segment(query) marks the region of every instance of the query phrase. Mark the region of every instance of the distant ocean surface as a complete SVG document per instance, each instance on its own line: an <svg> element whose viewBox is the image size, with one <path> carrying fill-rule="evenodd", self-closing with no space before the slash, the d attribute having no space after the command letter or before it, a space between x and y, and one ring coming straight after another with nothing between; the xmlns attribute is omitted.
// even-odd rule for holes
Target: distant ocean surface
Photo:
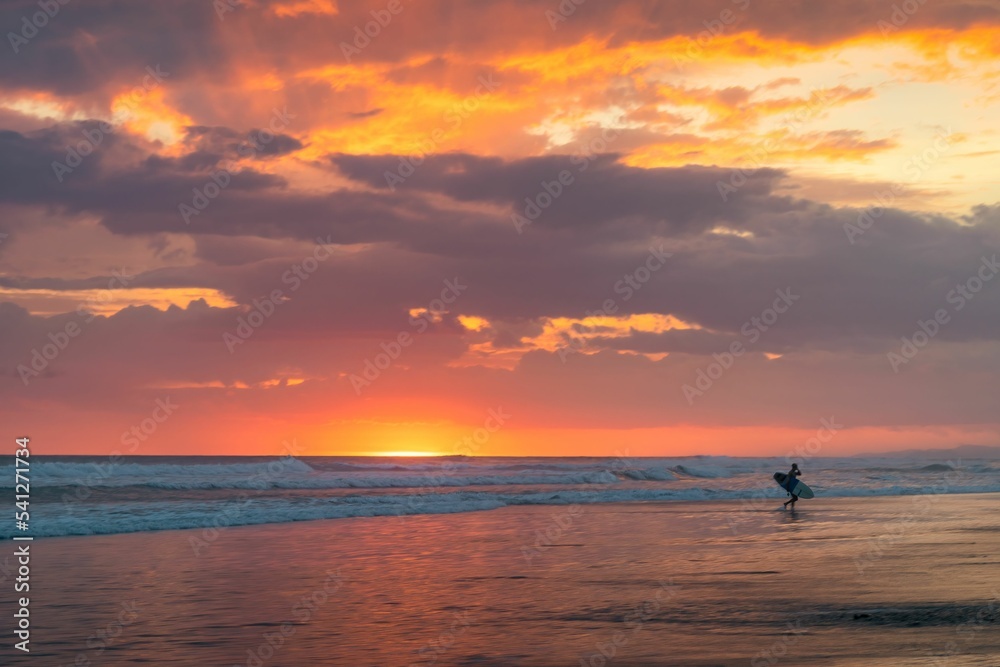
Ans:
<svg viewBox="0 0 1000 667"><path fill-rule="evenodd" d="M31 534L37 537L122 533L175 529L220 527L348 517L450 513L486 510L512 505L560 505L611 502L740 500L768 507L786 497L770 476L789 467L784 458L744 458L708 456L661 458L446 457L438 458L354 457L128 457L110 460L106 457L33 456L30 461L31 505ZM959 493L1000 492L1000 460L939 460L888 458L827 458L799 459L803 477L820 498ZM0 458L0 488L12 497L15 477L13 457ZM16 534L11 522L0 523L0 539Z"/></svg>

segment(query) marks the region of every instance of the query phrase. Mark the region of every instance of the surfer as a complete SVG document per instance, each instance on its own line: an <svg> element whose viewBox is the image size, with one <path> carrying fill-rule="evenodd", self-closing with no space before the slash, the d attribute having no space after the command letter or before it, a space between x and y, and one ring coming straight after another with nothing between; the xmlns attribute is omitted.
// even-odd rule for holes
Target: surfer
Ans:
<svg viewBox="0 0 1000 667"><path fill-rule="evenodd" d="M793 483L801 473L796 463L793 463L791 469L787 475L789 479L788 487L794 487ZM797 502L799 498L796 494L789 492L792 499L784 503L785 508L791 503L791 509L794 510L794 504Z"/></svg>

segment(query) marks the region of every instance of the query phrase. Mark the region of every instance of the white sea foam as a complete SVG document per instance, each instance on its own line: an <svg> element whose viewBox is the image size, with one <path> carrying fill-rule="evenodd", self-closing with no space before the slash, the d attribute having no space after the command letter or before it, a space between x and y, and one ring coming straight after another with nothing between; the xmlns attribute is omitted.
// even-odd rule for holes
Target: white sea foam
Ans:
<svg viewBox="0 0 1000 667"><path fill-rule="evenodd" d="M728 470L715 466L706 466L678 465L673 469L678 473L692 477L709 479L713 479L730 477L734 474Z"/></svg>
<svg viewBox="0 0 1000 667"><path fill-rule="evenodd" d="M165 477L194 479L221 476L239 477L249 479L259 477L274 478L279 476L312 473L313 469L301 460L289 457L266 462L215 464L152 464L128 462L112 459L84 463L40 460L36 457L29 466L31 482L36 487L71 485L106 486L138 485L146 481L154 481ZM0 488L14 486L14 465L0 466Z"/></svg>
<svg viewBox="0 0 1000 667"><path fill-rule="evenodd" d="M464 512L524 504L584 504L602 502L730 500L784 497L771 478L772 472L787 469L784 459L711 457L640 459L605 459L479 458L375 461L362 459L318 458L239 461L228 457L189 461L178 457L169 459L112 461L32 459L30 470L32 493L32 529L35 536L78 535L284 522L328 518ZM803 479L821 497L857 497L943 493L1000 492L1000 468L987 461L936 463L913 460L834 458L802 461ZM13 487L14 466L0 466L0 486ZM12 526L0 523L0 537L11 537Z"/></svg>
<svg viewBox="0 0 1000 667"><path fill-rule="evenodd" d="M276 498L262 499L237 497L220 501L123 502L109 508L107 503L78 503L70 510L58 502L33 506L33 533L37 537L118 533L157 530L221 527L335 518L455 513L491 509L514 505L580 505L611 502L732 500L747 499L746 491L697 487L684 489L643 489L601 488L590 490L574 489L513 493L463 491L449 493L358 495L330 498ZM822 492L826 497L863 497L881 495L910 495L936 492L933 488L914 486L894 486L885 489L857 488L828 489ZM951 493L1000 492L1000 484L950 487ZM0 537L11 537L15 532L4 524L0 529Z"/></svg>

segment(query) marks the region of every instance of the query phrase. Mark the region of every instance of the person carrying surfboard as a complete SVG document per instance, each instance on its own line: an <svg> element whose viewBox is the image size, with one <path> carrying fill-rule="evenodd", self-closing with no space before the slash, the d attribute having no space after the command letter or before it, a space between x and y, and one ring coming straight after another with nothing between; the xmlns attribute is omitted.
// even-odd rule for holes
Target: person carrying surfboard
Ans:
<svg viewBox="0 0 1000 667"><path fill-rule="evenodd" d="M801 473L796 463L793 463L787 476L789 480L788 486L794 488L794 481L798 478ZM794 504L800 499L797 495L791 492L789 492L791 499L783 504L786 508L790 503L792 508L794 511Z"/></svg>

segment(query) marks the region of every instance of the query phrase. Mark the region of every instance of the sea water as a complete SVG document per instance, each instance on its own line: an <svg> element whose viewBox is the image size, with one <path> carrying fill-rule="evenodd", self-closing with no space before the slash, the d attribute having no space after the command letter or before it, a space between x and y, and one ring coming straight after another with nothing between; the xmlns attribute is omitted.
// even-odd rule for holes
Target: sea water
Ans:
<svg viewBox="0 0 1000 667"><path fill-rule="evenodd" d="M515 505L577 505L612 502L740 500L747 509L781 504L787 495L772 480L772 473L789 469L785 458L746 458L707 456L676 458L418 457L117 457L35 456L30 467L32 532L37 537L122 533L187 528L209 528L352 517L457 513L492 509ZM802 478L820 498L1000 492L1000 461L845 457L801 460ZM13 458L0 459L0 488L14 487ZM0 539L15 535L13 522L0 523Z"/></svg>

